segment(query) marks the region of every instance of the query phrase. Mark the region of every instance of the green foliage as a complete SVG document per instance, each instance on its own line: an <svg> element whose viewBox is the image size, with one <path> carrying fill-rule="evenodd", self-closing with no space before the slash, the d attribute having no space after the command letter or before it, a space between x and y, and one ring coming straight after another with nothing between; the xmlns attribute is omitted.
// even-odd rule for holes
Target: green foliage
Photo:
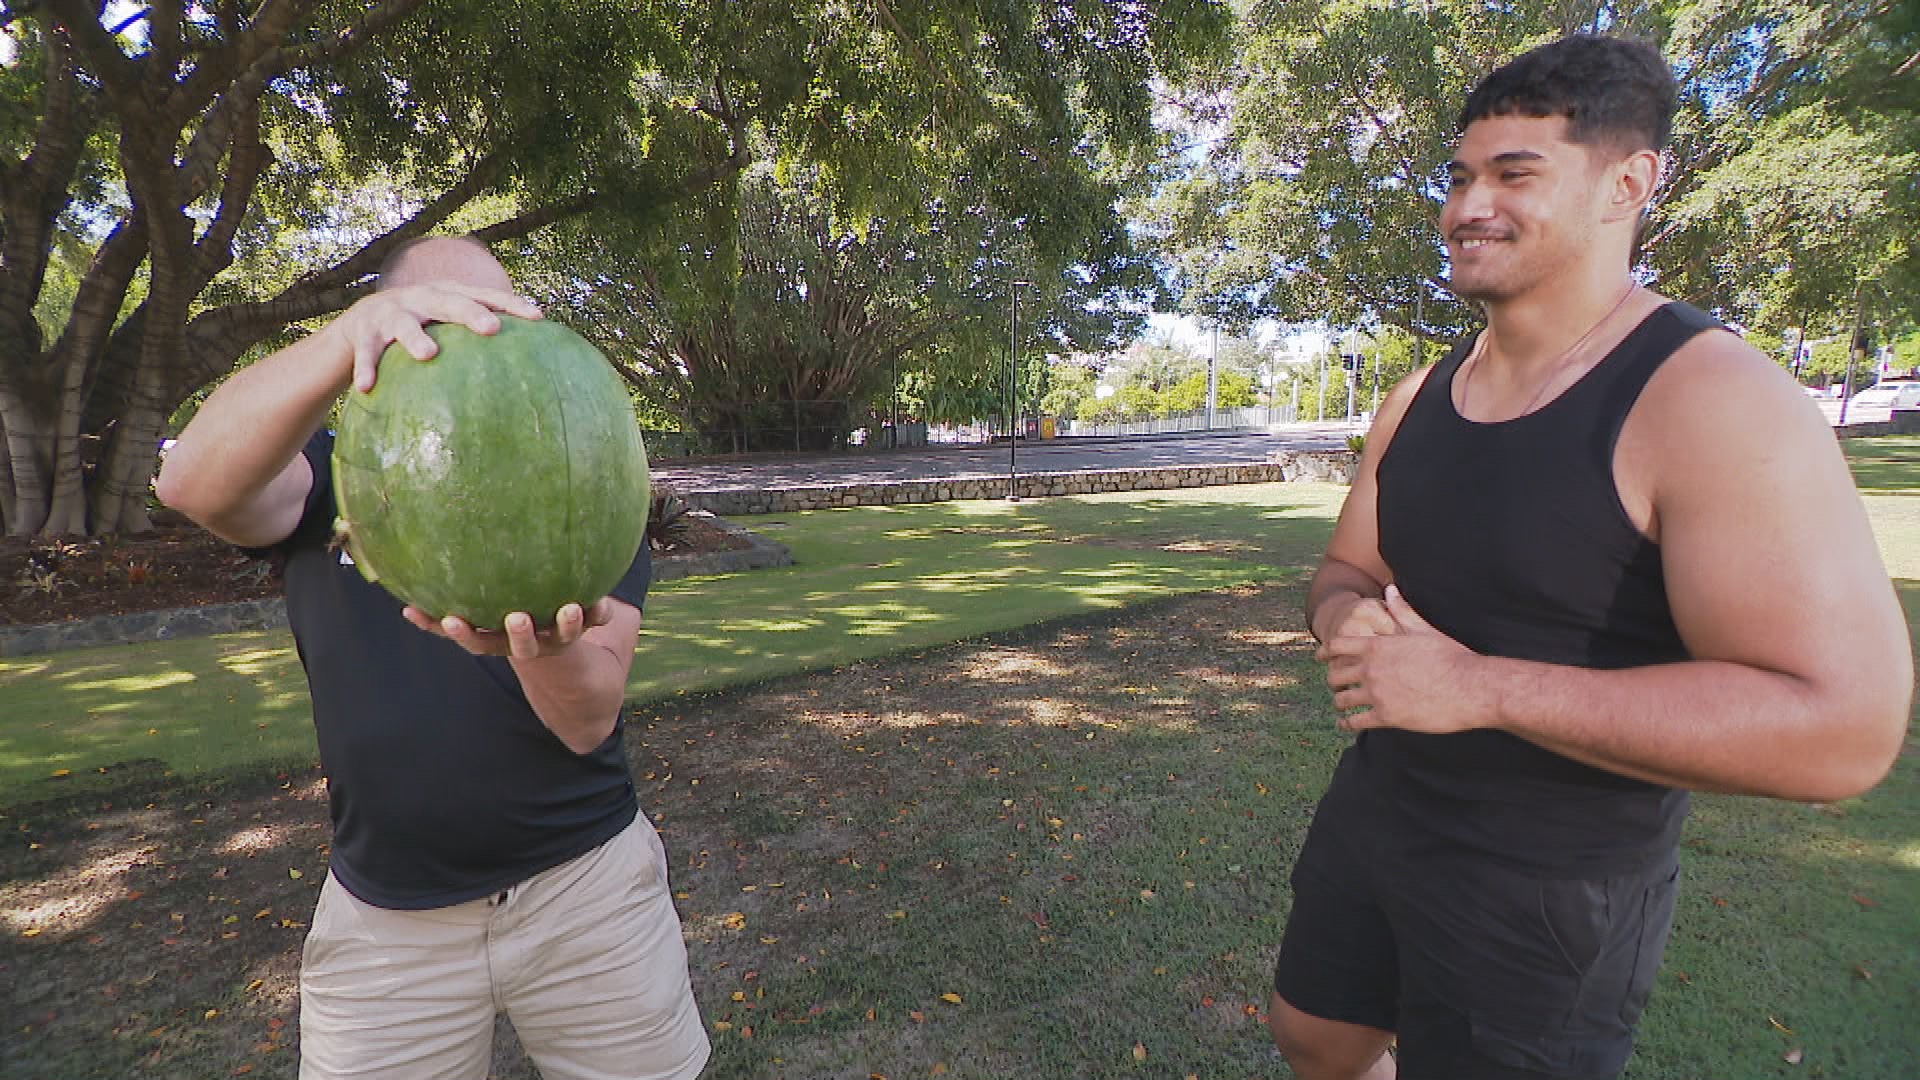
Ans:
<svg viewBox="0 0 1920 1080"><path fill-rule="evenodd" d="M1849 330L1859 308L1915 315L1920 254L1911 241L1920 217L1920 194L1911 181L1920 164L1920 101L1911 92L1912 71L1890 75L1920 49L1914 16L1895 3L1774 0L1758 6L1721 0L1698 0L1678 10L1667 50L1689 68L1689 92L1676 122L1674 170L1649 242L1662 287L1753 326L1776 330L1809 327L1816 336Z"/></svg>
<svg viewBox="0 0 1920 1080"><path fill-rule="evenodd" d="M652 551L671 552L685 544L692 533L692 523L689 516L690 511L684 500L672 492L657 485L651 491L645 538Z"/></svg>
<svg viewBox="0 0 1920 1080"><path fill-rule="evenodd" d="M1136 206L1146 232L1169 261L1182 306L1244 323L1259 317L1339 325L1378 322L1445 338L1469 329L1476 317L1446 290L1444 252L1434 227L1458 110L1471 83L1522 49L1596 24L1661 42L1682 80L1683 108L1676 122L1671 171L1653 212L1643 267L1662 289L1750 327L1812 326L1818 336L1850 327L1858 306L1909 321L1920 298L1920 190L1911 181L1920 166L1920 104L1911 57L1920 51L1920 14L1887 0L1691 0L1578 4L1547 0L1491 5L1464 0L1294 0L1253 4L1241 26L1236 75L1212 97L1199 92L1181 134L1199 144L1219 137L1212 154L1181 158L1162 171L1154 196Z"/></svg>
<svg viewBox="0 0 1920 1080"><path fill-rule="evenodd" d="M1050 387L1040 402L1040 413L1064 420L1072 420L1088 414L1097 401L1098 372L1087 364L1065 361L1050 366Z"/></svg>
<svg viewBox="0 0 1920 1080"><path fill-rule="evenodd" d="M543 269L561 311L628 277L673 303L672 319L622 327L621 346L676 356L677 347L644 340L650 327L730 353L734 337L783 342L788 389L755 375L704 397L739 410L755 399L829 400L838 419L872 405L880 366L891 391L908 369L924 372L924 408L956 416L992 399L996 379L980 364L1008 280L1037 281L1036 302L1057 301L1033 339L1068 346L1126 331L1126 316L1088 314L1082 299L1153 284L1113 207L1153 143L1151 83L1221 62L1229 11L1219 0L976 4L958 1L854 11L837 2L632 3L598 0L504 7L475 0L399 0L386 4L161 5L115 36L75 5L17 5L0 13L0 238L0 419L16 452L0 458L0 514L10 532L112 531L146 524L130 507L169 414L249 352L352 302L391 247L422 232L475 231L521 268ZM821 373L862 330L798 312L774 273L748 279L742 251L754 244L763 266L800 248L753 233L737 178L757 160L775 171L800 213L761 215L778 225L827 220L831 242L870 244L869 252L813 260L816 281L914 250L908 239L925 233L948 298L892 290L910 275L857 276L835 299L858 308L878 296L866 324L897 323L907 307L946 327L907 346L862 347L846 373ZM683 417L702 400L667 389L653 401ZM575 221L557 240L532 234Z"/></svg>
<svg viewBox="0 0 1920 1080"><path fill-rule="evenodd" d="M601 343L645 401L717 445L739 449L826 448L867 414L890 414L896 390L905 419L966 420L1005 412L1009 345L1008 262L1041 259L1017 223L957 189L904 217L869 216L856 223L838 208L821 172L762 165L702 201L709 212L699 219L609 248L592 218L549 236L529 260L529 290ZM1078 349L1103 347L1131 333L1139 320L1112 301L1150 278L1143 258L1118 248L1107 259L1064 266L1021 291L1021 398L1030 407L1048 392L1040 348ZM566 270L595 251L605 270L587 281Z"/></svg>
<svg viewBox="0 0 1920 1080"><path fill-rule="evenodd" d="M1151 290L1157 280L1114 210L1133 160L1152 146L1148 82L1217 56L1225 41L1225 8L1213 3L1168 2L1126 6L1086 3L1058 7L923 5L910 13L883 7L878 21L848 20L837 7L789 14L803 29L767 27L779 56L813 55L843 82L819 86L754 127L744 149L755 164L692 203L698 210L639 233L596 215L548 236L526 255L540 294L607 344L642 396L712 442L744 449L832 445L860 417L890 412L897 397L906 417L967 421L1006 412L1009 349L1019 349L1018 399L1028 413L1050 392L1044 354L1108 347L1133 334L1140 318L1123 297ZM1018 342L1008 340L1013 280L1033 283L1019 292Z"/></svg>

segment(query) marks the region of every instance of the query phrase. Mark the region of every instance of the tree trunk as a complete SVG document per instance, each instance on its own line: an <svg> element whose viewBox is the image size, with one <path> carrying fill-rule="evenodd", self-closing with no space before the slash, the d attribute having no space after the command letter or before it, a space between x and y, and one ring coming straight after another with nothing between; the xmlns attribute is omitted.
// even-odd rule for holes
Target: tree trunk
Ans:
<svg viewBox="0 0 1920 1080"><path fill-rule="evenodd" d="M92 525L96 533L139 533L152 528L146 505L160 435L170 411L166 408L156 364L143 363L136 377L136 386L128 407L115 422L95 471L92 496Z"/></svg>
<svg viewBox="0 0 1920 1080"><path fill-rule="evenodd" d="M39 532L47 519L51 500L48 472L55 440L51 426L13 386L0 385L0 430L4 430L7 442L7 472L4 477L7 494L6 534L13 536L28 536Z"/></svg>
<svg viewBox="0 0 1920 1080"><path fill-rule="evenodd" d="M83 438L84 398L78 364L70 359L68 373L58 398L58 414L54 429L52 468L52 489L48 513L38 532L48 536L83 535L87 534L85 471L87 465Z"/></svg>

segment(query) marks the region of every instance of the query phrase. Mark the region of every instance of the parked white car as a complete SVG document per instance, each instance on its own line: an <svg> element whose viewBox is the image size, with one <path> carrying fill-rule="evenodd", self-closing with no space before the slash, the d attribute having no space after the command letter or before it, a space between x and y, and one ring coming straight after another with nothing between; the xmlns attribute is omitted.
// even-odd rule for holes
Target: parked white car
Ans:
<svg viewBox="0 0 1920 1080"><path fill-rule="evenodd" d="M1889 381L1879 383L1854 395L1847 403L1847 420L1883 420L1889 418L1892 410L1920 408L1920 381Z"/></svg>

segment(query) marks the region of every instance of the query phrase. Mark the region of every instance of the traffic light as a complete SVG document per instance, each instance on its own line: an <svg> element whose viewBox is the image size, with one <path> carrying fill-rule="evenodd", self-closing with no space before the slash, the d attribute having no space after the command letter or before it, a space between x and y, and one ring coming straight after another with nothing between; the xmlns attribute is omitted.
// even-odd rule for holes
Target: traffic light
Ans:
<svg viewBox="0 0 1920 1080"><path fill-rule="evenodd" d="M1352 371L1357 370L1360 358L1358 354L1342 352L1341 355L1341 363L1343 368L1348 371Z"/></svg>

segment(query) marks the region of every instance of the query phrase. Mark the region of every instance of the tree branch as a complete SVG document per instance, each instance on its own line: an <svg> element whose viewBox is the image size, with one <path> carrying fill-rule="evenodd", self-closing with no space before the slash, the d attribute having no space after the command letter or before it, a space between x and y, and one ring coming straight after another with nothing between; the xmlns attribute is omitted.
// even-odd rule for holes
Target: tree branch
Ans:
<svg viewBox="0 0 1920 1080"><path fill-rule="evenodd" d="M432 201L412 218L370 242L355 253L332 267L309 274L296 281L283 296L300 289L330 290L350 285L374 273L390 251L409 240L424 235L445 221L494 182L510 157L509 151L498 149L479 158L460 181Z"/></svg>
<svg viewBox="0 0 1920 1080"><path fill-rule="evenodd" d="M239 39L229 41L226 47L214 50L171 88L165 100L164 111L183 127L189 117L196 115L226 87L235 83L243 72L261 85L288 68L282 59L284 41L293 28L307 13L304 0L265 0Z"/></svg>
<svg viewBox="0 0 1920 1080"><path fill-rule="evenodd" d="M108 96L126 113L143 112L146 108L136 66L120 48L114 39L101 24L97 6L87 0L45 0L48 9L54 16L55 30L68 41L99 78Z"/></svg>
<svg viewBox="0 0 1920 1080"><path fill-rule="evenodd" d="M343 309L372 290L369 284L330 289L289 289L270 300L229 305L199 314L186 325L186 362L175 374L168 391L179 397L227 373L246 351L279 329Z"/></svg>
<svg viewBox="0 0 1920 1080"><path fill-rule="evenodd" d="M195 246L195 255L189 282L193 294L198 295L215 276L233 262L232 241L247 210L259 176L272 158L271 150L259 138L259 111L257 103L246 109L233 136L219 210Z"/></svg>
<svg viewBox="0 0 1920 1080"><path fill-rule="evenodd" d="M149 20L149 53L144 62L146 73L156 88L163 86L171 90L177 79L184 42L183 8L179 0L148 0L147 12Z"/></svg>
<svg viewBox="0 0 1920 1080"><path fill-rule="evenodd" d="M386 0L370 10L357 22L329 38L285 50L288 67L305 66L336 58L359 47L411 13L425 0Z"/></svg>
<svg viewBox="0 0 1920 1080"><path fill-rule="evenodd" d="M470 235L488 244L518 238L590 209L599 197L596 193L589 192L571 199L540 206L509 219L476 230Z"/></svg>
<svg viewBox="0 0 1920 1080"><path fill-rule="evenodd" d="M82 107L79 87L67 45L58 39L50 39L46 44L45 107L32 150L19 164L5 172L6 187L0 195L0 317L23 324L31 319L31 309L40 292L51 249L51 236L55 221L70 197L71 178L85 152L85 137L92 126L90 110Z"/></svg>

